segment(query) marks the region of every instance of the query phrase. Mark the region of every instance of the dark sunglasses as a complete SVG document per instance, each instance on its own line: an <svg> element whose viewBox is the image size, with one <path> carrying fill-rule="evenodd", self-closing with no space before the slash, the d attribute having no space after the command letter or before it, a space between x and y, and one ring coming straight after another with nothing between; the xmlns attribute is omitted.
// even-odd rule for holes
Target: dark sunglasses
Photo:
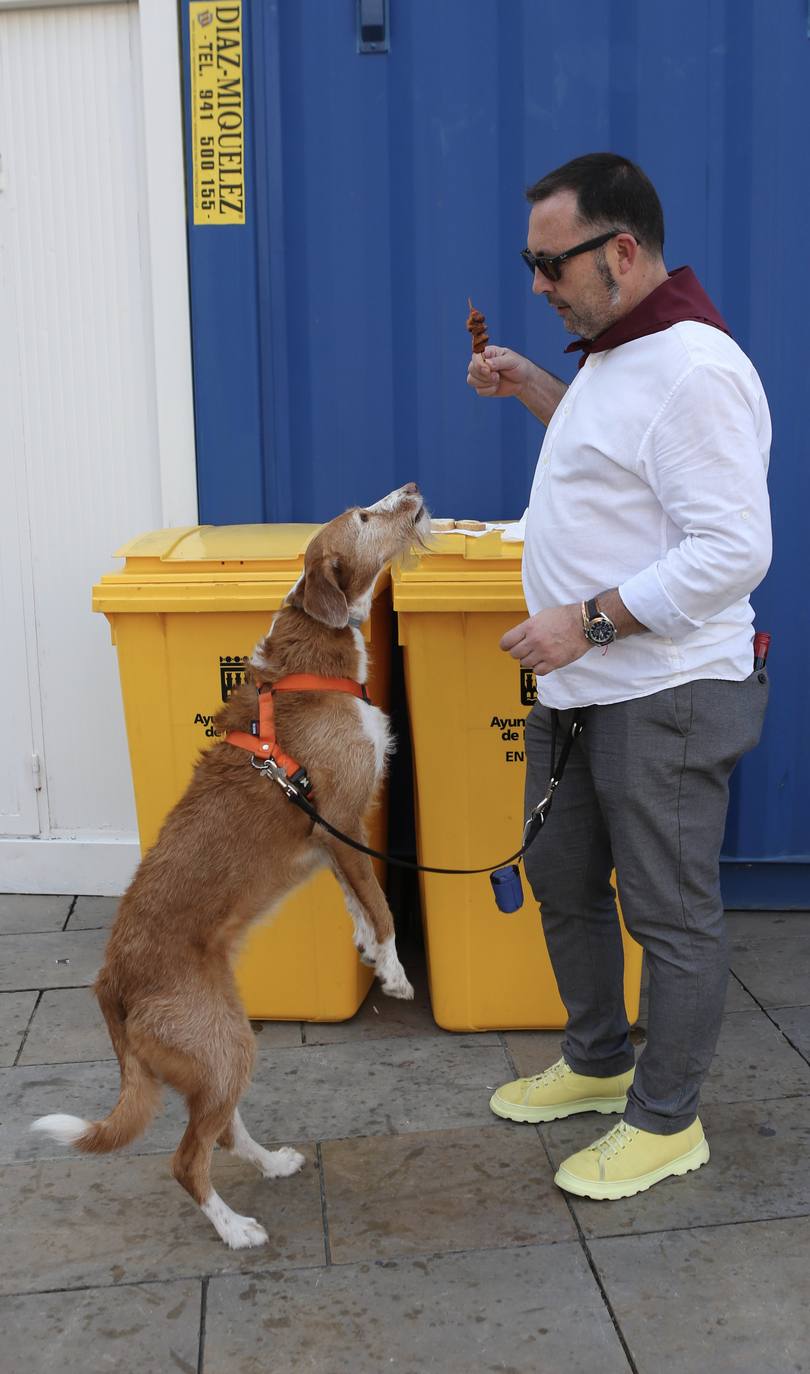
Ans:
<svg viewBox="0 0 810 1374"><path fill-rule="evenodd" d="M521 250L521 256L531 272L533 277L536 269L549 280L557 283L562 277L562 264L568 259L580 254L596 249L620 233L625 231L617 229L602 234L559 254L552 256L535 255L528 249Z"/></svg>

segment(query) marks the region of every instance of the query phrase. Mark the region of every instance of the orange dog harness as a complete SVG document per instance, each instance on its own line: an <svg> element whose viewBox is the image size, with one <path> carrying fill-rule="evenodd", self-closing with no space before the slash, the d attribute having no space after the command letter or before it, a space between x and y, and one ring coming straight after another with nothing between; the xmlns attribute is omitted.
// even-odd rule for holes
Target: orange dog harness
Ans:
<svg viewBox="0 0 810 1374"><path fill-rule="evenodd" d="M311 795L311 785L304 768L282 750L276 738L273 699L273 694L278 691L332 691L350 694L362 700L369 701L365 685L348 678L335 678L310 674L290 674L271 684L266 683L257 689L258 705L258 719L253 721L251 733L236 731L227 732L224 739L229 743L248 751L257 759L273 761L304 792Z"/></svg>

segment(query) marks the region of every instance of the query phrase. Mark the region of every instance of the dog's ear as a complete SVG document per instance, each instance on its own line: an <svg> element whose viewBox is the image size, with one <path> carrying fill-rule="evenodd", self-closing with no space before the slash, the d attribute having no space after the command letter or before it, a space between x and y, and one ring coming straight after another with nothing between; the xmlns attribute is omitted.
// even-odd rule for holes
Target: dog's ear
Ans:
<svg viewBox="0 0 810 1374"><path fill-rule="evenodd" d="M303 608L310 616L334 628L344 628L348 623L348 605L346 597L339 584L340 572L340 561L333 556L326 556L307 569L301 589L303 593Z"/></svg>

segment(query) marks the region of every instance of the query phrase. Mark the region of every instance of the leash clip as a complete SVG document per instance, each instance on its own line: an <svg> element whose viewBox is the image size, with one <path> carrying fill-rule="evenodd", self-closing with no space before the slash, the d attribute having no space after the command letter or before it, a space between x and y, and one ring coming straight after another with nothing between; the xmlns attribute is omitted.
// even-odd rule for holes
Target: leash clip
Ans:
<svg viewBox="0 0 810 1374"><path fill-rule="evenodd" d="M551 805L555 791L559 783L559 779L553 778L549 781L547 793L531 811L524 827L523 836L523 842L524 848L528 843L545 821L547 813Z"/></svg>
<svg viewBox="0 0 810 1374"><path fill-rule="evenodd" d="M278 783L287 797L295 802L308 801L312 787L312 783L303 767L290 779L282 767L271 757L263 759L250 756L250 765L263 775Z"/></svg>
<svg viewBox="0 0 810 1374"><path fill-rule="evenodd" d="M279 784L288 796L294 795L294 789L283 769L270 757L263 759L251 756L250 765L264 776L270 778Z"/></svg>

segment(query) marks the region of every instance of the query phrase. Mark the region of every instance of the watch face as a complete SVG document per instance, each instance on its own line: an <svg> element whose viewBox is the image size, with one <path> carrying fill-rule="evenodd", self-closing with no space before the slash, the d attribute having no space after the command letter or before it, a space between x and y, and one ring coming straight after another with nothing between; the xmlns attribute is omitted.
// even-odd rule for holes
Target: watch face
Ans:
<svg viewBox="0 0 810 1374"><path fill-rule="evenodd" d="M610 644L615 638L615 628L610 620L601 615L591 621L586 632L589 640L593 643L599 645Z"/></svg>

